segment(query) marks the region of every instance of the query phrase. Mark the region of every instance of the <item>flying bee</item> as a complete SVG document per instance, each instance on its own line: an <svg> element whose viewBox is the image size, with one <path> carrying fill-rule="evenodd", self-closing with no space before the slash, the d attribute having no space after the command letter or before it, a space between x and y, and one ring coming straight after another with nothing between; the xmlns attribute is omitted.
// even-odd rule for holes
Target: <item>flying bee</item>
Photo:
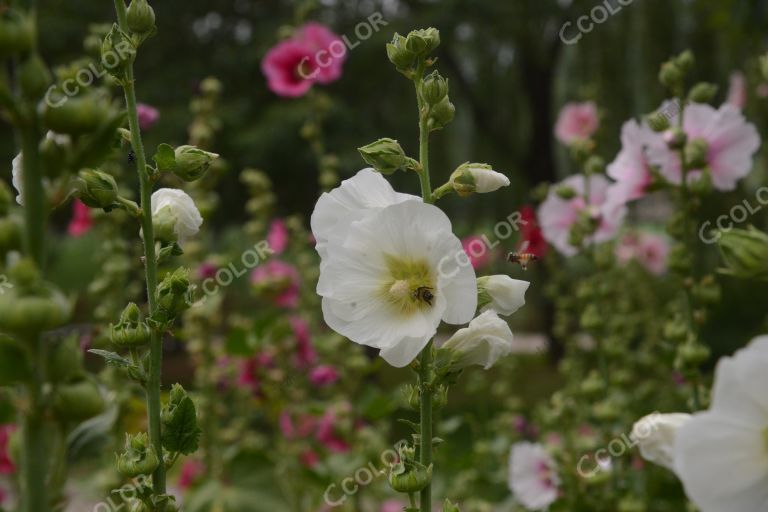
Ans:
<svg viewBox="0 0 768 512"><path fill-rule="evenodd" d="M413 293L413 298L417 300L421 300L430 306L432 306L432 302L434 298L433 291L434 290L430 287L423 286L416 289Z"/></svg>
<svg viewBox="0 0 768 512"><path fill-rule="evenodd" d="M530 253L512 252L507 255L507 261L519 264L523 270L527 270L529 263L535 261L539 259L537 255Z"/></svg>

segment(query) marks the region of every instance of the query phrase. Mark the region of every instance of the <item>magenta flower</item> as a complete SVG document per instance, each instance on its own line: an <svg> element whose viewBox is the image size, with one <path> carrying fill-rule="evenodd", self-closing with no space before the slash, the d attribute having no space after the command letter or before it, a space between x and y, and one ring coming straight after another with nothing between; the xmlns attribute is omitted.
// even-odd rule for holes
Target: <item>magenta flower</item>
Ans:
<svg viewBox="0 0 768 512"><path fill-rule="evenodd" d="M585 182L587 178L581 175L575 175L569 177L560 183L552 186L546 200L539 206L538 215L544 238L560 252L567 256L574 256L579 250L569 243L570 232L572 227L577 221L580 215L586 214L591 216L599 221L598 230L584 242L591 243L601 243L609 240L614 237L622 223L627 212L625 204L617 200L609 193L610 182L600 174L589 177L590 193L589 201L585 201ZM576 197L567 201L558 196L557 189L563 186L568 187L576 191Z"/></svg>
<svg viewBox="0 0 768 512"><path fill-rule="evenodd" d="M323 387L331 385L338 381L339 377L339 373L333 366L327 365L321 365L311 370L309 377L312 384L319 387Z"/></svg>
<svg viewBox="0 0 768 512"><path fill-rule="evenodd" d="M197 272L199 279L203 280L208 279L213 279L218 271L218 267L214 263L210 262L204 262L198 267Z"/></svg>
<svg viewBox="0 0 768 512"><path fill-rule="evenodd" d="M646 152L649 147L657 147L665 145L662 138L648 127L644 122L641 124L634 120L630 120L623 124L621 136L622 148L614 161L607 166L607 174L617 182L613 185L617 200L624 202L634 201L644 196L653 179Z"/></svg>
<svg viewBox="0 0 768 512"><path fill-rule="evenodd" d="M559 115L555 128L555 137L563 144L568 145L578 140L588 139L595 133L599 126L599 121L596 104L592 101L580 103L570 103L564 106Z"/></svg>
<svg viewBox="0 0 768 512"><path fill-rule="evenodd" d="M279 260L271 260L255 268L251 275L251 282L261 294L263 293L271 299L276 306L284 308L293 308L297 306L299 301L299 285L300 281L297 269L293 266Z"/></svg>
<svg viewBox="0 0 768 512"><path fill-rule="evenodd" d="M662 234L646 231L639 231L624 235L620 240L615 250L615 253L618 261L625 264L631 261L636 261L650 272L656 275L660 275L664 274L667 268L667 263L670 251L670 242L668 238Z"/></svg>
<svg viewBox="0 0 768 512"><path fill-rule="evenodd" d="M3 475L15 473L16 469L15 465L10 457L9 450L9 444L11 436L16 431L16 425L12 424L8 424L4 425L0 425L0 475Z"/></svg>
<svg viewBox="0 0 768 512"><path fill-rule="evenodd" d="M335 431L336 415L334 411L328 410L321 418L318 424L316 435L316 439L328 450L335 453L345 453L349 451L351 447L346 441L337 436Z"/></svg>
<svg viewBox="0 0 768 512"><path fill-rule="evenodd" d="M179 487L183 490L191 488L205 473L205 464L201 461L194 459L187 459L184 463L181 470L178 482Z"/></svg>
<svg viewBox="0 0 768 512"><path fill-rule="evenodd" d="M293 317L288 320L296 340L296 353L294 357L294 363L297 368L301 369L313 366L317 360L317 354L312 343L311 337L310 328L306 321L299 317Z"/></svg>
<svg viewBox="0 0 768 512"><path fill-rule="evenodd" d="M90 209L78 199L73 200L73 215L68 225L68 234L73 237L79 237L87 233L93 226Z"/></svg>
<svg viewBox="0 0 768 512"><path fill-rule="evenodd" d="M301 453L300 458L301 463L306 467L311 469L315 467L319 463L320 459L319 455L313 450L307 449Z"/></svg>
<svg viewBox="0 0 768 512"><path fill-rule="evenodd" d="M683 128L689 141L701 140L707 143L708 149L706 161L711 177L713 186L718 190L725 191L733 190L739 180L747 176L752 168L753 157L761 145L760 137L754 125L747 122L741 112L732 105L726 104L717 109L707 104L692 104L684 110ZM681 171L678 153L663 145L649 147L647 154L650 164L657 166L666 179L675 184L681 184ZM689 179L697 180L701 173L701 169L696 169L689 172Z"/></svg>
<svg viewBox="0 0 768 512"><path fill-rule="evenodd" d="M267 237L267 242L270 249L274 254L279 255L283 253L287 247L289 239L288 231L285 222L281 219L276 219L271 222Z"/></svg>
<svg viewBox="0 0 768 512"><path fill-rule="evenodd" d="M464 251L468 256L473 268L476 270L485 266L491 261L491 250L485 242L482 237L473 235L462 239L462 246Z"/></svg>
<svg viewBox="0 0 768 512"><path fill-rule="evenodd" d="M261 381L257 373L260 367L259 362L254 358L249 358L242 362L240 365L236 383L237 387L247 390L254 394L258 393L261 385Z"/></svg>
<svg viewBox="0 0 768 512"><path fill-rule="evenodd" d="M727 95L726 103L735 107L740 110L743 110L747 102L747 81L745 75L739 71L735 71L730 75L729 87Z"/></svg>
<svg viewBox="0 0 768 512"><path fill-rule="evenodd" d="M160 115L159 111L155 108L149 105L139 103L137 106L138 117L141 130L148 130L154 126L159 119Z"/></svg>
<svg viewBox="0 0 768 512"><path fill-rule="evenodd" d="M341 77L344 63L347 57L347 48L343 40L324 25L316 22L310 22L303 26L296 34L296 39L302 42L312 49L316 66L316 73L314 80L321 84L328 84L337 80Z"/></svg>

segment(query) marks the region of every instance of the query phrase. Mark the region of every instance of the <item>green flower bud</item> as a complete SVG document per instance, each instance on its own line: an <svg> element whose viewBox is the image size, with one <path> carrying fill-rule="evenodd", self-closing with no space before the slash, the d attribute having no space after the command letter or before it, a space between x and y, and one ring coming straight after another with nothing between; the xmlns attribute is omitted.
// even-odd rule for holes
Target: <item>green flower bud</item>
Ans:
<svg viewBox="0 0 768 512"><path fill-rule="evenodd" d="M416 61L417 55L406 48L406 38L396 32L391 43L387 44L386 49L389 60L391 61L400 72L406 72L412 68Z"/></svg>
<svg viewBox="0 0 768 512"><path fill-rule="evenodd" d="M698 138L689 141L684 149L685 157L690 169L699 169L705 167L708 163L707 159L709 150L709 144L703 139L698 139Z"/></svg>
<svg viewBox="0 0 768 512"><path fill-rule="evenodd" d="M612 400L604 400L593 405L592 412L593 416L599 421L608 422L615 421L621 414L621 408Z"/></svg>
<svg viewBox="0 0 768 512"><path fill-rule="evenodd" d="M140 34L144 34L154 32L155 28L155 14L153 8L148 4L147 0L132 0L127 10L127 23L130 30L135 33Z"/></svg>
<svg viewBox="0 0 768 512"><path fill-rule="evenodd" d="M129 303L123 311L121 315L119 323L111 326L110 341L118 347L136 347L143 346L149 343L151 332L149 327L144 321L138 306L134 303Z"/></svg>
<svg viewBox="0 0 768 512"><path fill-rule="evenodd" d="M678 67L682 73L686 73L692 70L695 63L695 58L693 54L690 50L686 50L674 58L674 62Z"/></svg>
<svg viewBox="0 0 768 512"><path fill-rule="evenodd" d="M159 458L155 450L151 445L147 434L143 432L133 436L126 434L125 451L117 456L117 466L118 472L127 478L132 478L141 475L149 475L159 466L160 462Z"/></svg>
<svg viewBox="0 0 768 512"><path fill-rule="evenodd" d="M42 332L64 324L69 318L71 311L71 307L65 296L53 286L42 281L35 265L30 260L22 260L11 270L10 277L11 282L0 288L0 331L26 335Z"/></svg>
<svg viewBox="0 0 768 512"><path fill-rule="evenodd" d="M415 460L415 453L414 449L402 443L397 448L400 460L390 467L388 478L389 483L392 489L398 492L409 493L413 493L418 492L427 487L431 481L432 477L432 470L433 466L426 467Z"/></svg>
<svg viewBox="0 0 768 512"><path fill-rule="evenodd" d="M698 285L693 288L693 294L694 298L703 304L712 305L719 303L722 295L722 290L720 286L716 281L714 275L706 275Z"/></svg>
<svg viewBox="0 0 768 512"><path fill-rule="evenodd" d="M735 229L720 232L718 245L725 267L720 272L740 278L751 279L768 280L768 235L750 226L747 230Z"/></svg>
<svg viewBox="0 0 768 512"><path fill-rule="evenodd" d="M661 67L659 78L660 83L667 88L672 90L679 89L682 85L684 75L679 66L674 62L670 61L664 63Z"/></svg>
<svg viewBox="0 0 768 512"><path fill-rule="evenodd" d="M695 85L694 86L689 93L688 98L691 101L697 103L708 103L713 100L718 90L718 86L714 84L702 82Z"/></svg>
<svg viewBox="0 0 768 512"><path fill-rule="evenodd" d="M678 127L673 127L665 133L664 137L668 147L673 150L682 148L686 145L687 139L687 134L683 130Z"/></svg>
<svg viewBox="0 0 768 512"><path fill-rule="evenodd" d="M80 198L83 203L92 208L107 208L114 204L118 198L118 190L116 182L112 176L106 173L97 170L89 169L85 169L79 173L80 180L79 184Z"/></svg>
<svg viewBox="0 0 768 512"><path fill-rule="evenodd" d="M65 97L62 91L58 91L51 94L51 104L46 103L43 113L43 120L46 127L59 134L80 135L95 131L100 126L112 115L112 109L107 99L94 93L88 93L73 97Z"/></svg>
<svg viewBox="0 0 768 512"><path fill-rule="evenodd" d="M105 70L114 77L119 80L124 79L127 67L134 61L136 53L136 49L134 44L130 37L121 30L117 24L114 24L111 30L104 38L101 49L101 63Z"/></svg>
<svg viewBox="0 0 768 512"><path fill-rule="evenodd" d="M674 343L680 343L688 339L689 331L687 324L680 315L676 315L675 319L669 321L664 325L663 332L664 338Z"/></svg>
<svg viewBox="0 0 768 512"><path fill-rule="evenodd" d="M220 156L214 153L208 152L189 145L184 145L175 149L175 160L176 164L173 170L173 174L184 181L191 182L200 179L208 170L212 162Z"/></svg>
<svg viewBox="0 0 768 512"><path fill-rule="evenodd" d="M555 191L559 198L567 201L576 198L576 191L572 187L564 186L559 186Z"/></svg>
<svg viewBox="0 0 768 512"><path fill-rule="evenodd" d="M692 258L689 252L685 246L685 244L677 243L671 248L668 263L670 269L680 275L686 275L690 271L692 264Z"/></svg>
<svg viewBox="0 0 768 512"><path fill-rule="evenodd" d="M425 101L430 105L435 105L448 95L449 90L448 81L444 78L443 78L436 70L424 79L422 89L422 94Z"/></svg>
<svg viewBox="0 0 768 512"><path fill-rule="evenodd" d="M683 344L678 347L677 355L675 361L675 365L678 370L683 370L698 367L709 359L710 353L709 348L699 343L691 342L690 341Z"/></svg>
<svg viewBox="0 0 768 512"><path fill-rule="evenodd" d="M657 111L650 114L645 117L646 122L653 131L657 133L661 133L670 128L670 121L668 116L661 112Z"/></svg>
<svg viewBox="0 0 768 512"><path fill-rule="evenodd" d="M35 31L33 19L26 15L14 10L7 9L0 13L0 57L4 58L9 56L25 54L33 48L35 36Z"/></svg>
<svg viewBox="0 0 768 512"><path fill-rule="evenodd" d="M17 219L8 217L0 218L0 255L6 254L11 251L20 250L22 245L22 229Z"/></svg>
<svg viewBox="0 0 768 512"><path fill-rule="evenodd" d="M83 353L78 340L77 336L70 336L54 346L49 353L49 379L55 383L60 383L76 381L85 377L83 361Z"/></svg>
<svg viewBox="0 0 768 512"><path fill-rule="evenodd" d="M461 512L458 506L450 501L449 499L446 499L443 505L443 507L442 512Z"/></svg>
<svg viewBox="0 0 768 512"><path fill-rule="evenodd" d="M53 409L60 418L69 420L73 422L80 422L98 415L105 409L105 401L98 387L95 382L87 378L82 379L71 383L57 385L53 394Z"/></svg>
<svg viewBox="0 0 768 512"><path fill-rule="evenodd" d="M19 80L22 92L25 98L29 100L36 101L43 97L52 82L52 75L44 61L37 53L33 53L23 61L19 69Z"/></svg>
<svg viewBox="0 0 768 512"><path fill-rule="evenodd" d="M431 123L431 130L438 130L443 128L452 122L455 116L455 106L450 101L448 96L446 95L443 99L432 107L429 112L429 119Z"/></svg>
<svg viewBox="0 0 768 512"><path fill-rule="evenodd" d="M163 280L159 285L157 291L157 310L151 319L161 325L165 325L171 323L181 313L190 307L192 303L192 289L190 285L188 274L188 270L184 268L179 268L175 272L167 274Z"/></svg>
<svg viewBox="0 0 768 512"><path fill-rule="evenodd" d="M605 160L601 156L593 155L588 158L584 168L586 175L604 174L606 168L606 164Z"/></svg>
<svg viewBox="0 0 768 512"><path fill-rule="evenodd" d="M434 28L429 28L425 29L415 30L408 34L405 41L405 48L416 55L427 55L439 46L440 42L440 35L438 30Z"/></svg>
<svg viewBox="0 0 768 512"><path fill-rule="evenodd" d="M405 167L408 159L398 141L388 138L383 138L358 149L363 159L377 171L383 174L391 174L400 169Z"/></svg>

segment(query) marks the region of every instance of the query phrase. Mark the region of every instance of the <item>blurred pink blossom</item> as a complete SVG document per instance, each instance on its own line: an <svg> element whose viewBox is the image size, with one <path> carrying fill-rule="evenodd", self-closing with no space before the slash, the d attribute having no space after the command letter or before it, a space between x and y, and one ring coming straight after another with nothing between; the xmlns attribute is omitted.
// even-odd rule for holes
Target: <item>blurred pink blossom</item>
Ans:
<svg viewBox="0 0 768 512"><path fill-rule="evenodd" d="M581 175L574 175L551 187L547 199L540 205L537 213L544 238L565 256L577 255L578 249L569 243L571 229L581 214L586 214L599 221L597 231L584 243L600 243L608 241L615 236L622 224L627 212L626 206L621 202L615 200L610 194L610 182L602 175L594 175L588 178ZM576 192L576 197L568 200L561 198L556 191L561 187L568 187ZM589 201L585 202L585 183L589 179Z"/></svg>
<svg viewBox="0 0 768 512"><path fill-rule="evenodd" d="M13 424L6 424L4 425L0 425L0 475L11 474L16 471L15 465L10 457L9 450L9 444L11 435L14 433L17 427Z"/></svg>
<svg viewBox="0 0 768 512"><path fill-rule="evenodd" d="M92 228L93 224L90 208L85 205L80 199L75 199L73 202L73 215L68 226L68 234L73 237L79 237L87 233Z"/></svg>
<svg viewBox="0 0 768 512"><path fill-rule="evenodd" d="M315 467L319 463L320 459L319 455L313 450L310 449L303 451L300 457L301 463L305 466L311 469Z"/></svg>
<svg viewBox="0 0 768 512"><path fill-rule="evenodd" d="M343 40L324 25L316 22L310 22L303 26L297 33L296 38L305 44L313 50L313 57L317 64L317 73L314 79L320 84L328 84L339 79L342 74L343 65L347 57L347 48Z"/></svg>
<svg viewBox="0 0 768 512"><path fill-rule="evenodd" d="M389 499L382 503L380 510L380 512L402 512L406 506L404 502L396 499Z"/></svg>
<svg viewBox="0 0 768 512"><path fill-rule="evenodd" d="M350 449L350 445L345 441L339 438L335 433L336 413L332 410L327 410L319 421L316 436L317 440L330 451L336 453L347 453Z"/></svg>
<svg viewBox="0 0 768 512"><path fill-rule="evenodd" d="M287 247L289 238L288 231L285 222L281 219L276 219L271 222L268 234L267 235L267 241L269 248L274 254L279 255L283 253Z"/></svg>
<svg viewBox="0 0 768 512"><path fill-rule="evenodd" d="M743 110L747 102L747 81L744 73L735 70L730 76L729 87L726 102L740 110Z"/></svg>
<svg viewBox="0 0 768 512"><path fill-rule="evenodd" d="M597 107L593 101L579 103L569 103L564 106L560 112L555 128L555 136L563 144L568 145L578 140L582 140L587 139L593 135L599 126L599 121Z"/></svg>
<svg viewBox="0 0 768 512"><path fill-rule="evenodd" d="M634 201L644 196L653 179L646 152L649 147L664 146L664 142L661 136L652 131L645 122L641 124L633 119L625 122L622 128L621 138L622 148L614 161L607 166L607 174L617 182L613 186L618 200L625 202Z"/></svg>
<svg viewBox="0 0 768 512"><path fill-rule="evenodd" d="M195 459L186 459L181 470L178 482L179 487L183 490L189 489L191 487L205 474L205 466L203 462Z"/></svg>
<svg viewBox="0 0 768 512"><path fill-rule="evenodd" d="M160 115L159 111L155 108L149 105L139 103L137 106L138 117L141 130L148 130L154 126L159 119Z"/></svg>
<svg viewBox="0 0 768 512"><path fill-rule="evenodd" d="M263 292L270 297L276 306L286 308L293 308L297 306L299 301L299 275L297 270L294 266L279 260L271 260L255 268L251 275L251 282L256 287L259 292Z"/></svg>
<svg viewBox="0 0 768 512"><path fill-rule="evenodd" d="M474 269L479 269L487 265L491 260L491 250L485 242L482 237L473 235L465 238L462 241L463 250L467 255Z"/></svg>
<svg viewBox="0 0 768 512"><path fill-rule="evenodd" d="M331 385L338 381L339 377L339 374L335 367L328 365L321 365L311 370L309 377L313 385L320 387Z"/></svg>
<svg viewBox="0 0 768 512"><path fill-rule="evenodd" d="M296 353L294 357L294 363L296 367L301 369L313 366L317 360L317 354L312 343L310 329L306 321L299 317L294 316L289 319L290 324L296 339Z"/></svg>
<svg viewBox="0 0 768 512"><path fill-rule="evenodd" d="M208 262L204 262L199 266L197 271L198 277L202 280L209 279L213 279L216 274L218 269L216 265L212 263Z"/></svg>
<svg viewBox="0 0 768 512"><path fill-rule="evenodd" d="M636 261L650 272L656 275L661 275L666 271L670 248L670 241L665 235L646 231L639 231L625 234L620 240L615 250L615 253L618 261L625 264L633 260Z"/></svg>

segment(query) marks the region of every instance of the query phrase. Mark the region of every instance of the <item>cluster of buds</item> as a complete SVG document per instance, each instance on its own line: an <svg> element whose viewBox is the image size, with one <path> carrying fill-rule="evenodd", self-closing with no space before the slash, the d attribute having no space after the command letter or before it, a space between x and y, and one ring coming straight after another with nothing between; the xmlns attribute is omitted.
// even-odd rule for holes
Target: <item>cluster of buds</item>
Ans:
<svg viewBox="0 0 768 512"><path fill-rule="evenodd" d="M412 79L415 78L418 68L440 44L440 35L438 30L434 28L430 28L412 31L405 37L396 32L391 43L387 44L386 48L389 59L395 66L399 72Z"/></svg>
<svg viewBox="0 0 768 512"><path fill-rule="evenodd" d="M414 447L408 446L405 442L401 442L397 447L399 458L397 462L390 467L388 478L389 483L392 489L398 492L405 493L416 493L427 487L431 483L433 466L426 467L417 460ZM431 449L427 447L425 449Z"/></svg>
<svg viewBox="0 0 768 512"><path fill-rule="evenodd" d="M117 456L117 468L119 473L127 478L132 478L142 475L149 475L159 466L160 462L159 458L155 450L150 444L147 433L142 432L133 436L127 433L125 444L125 451Z"/></svg>
<svg viewBox="0 0 768 512"><path fill-rule="evenodd" d="M69 318L71 311L71 305L62 292L50 284L43 281L38 269L31 260L21 260L9 271L10 282L4 286L0 295L0 330L21 335L26 335L43 332L64 324Z"/></svg>
<svg viewBox="0 0 768 512"><path fill-rule="evenodd" d="M129 303L123 311L121 315L119 323L110 327L110 338L112 343L119 347L137 347L144 346L149 343L151 332L148 325L143 320L141 312L135 303Z"/></svg>
<svg viewBox="0 0 768 512"><path fill-rule="evenodd" d="M191 306L194 287L190 285L189 276L189 271L184 268L179 268L175 272L167 274L163 280L158 286L157 291L157 310L150 320L150 323L160 327L169 325L183 312Z"/></svg>

